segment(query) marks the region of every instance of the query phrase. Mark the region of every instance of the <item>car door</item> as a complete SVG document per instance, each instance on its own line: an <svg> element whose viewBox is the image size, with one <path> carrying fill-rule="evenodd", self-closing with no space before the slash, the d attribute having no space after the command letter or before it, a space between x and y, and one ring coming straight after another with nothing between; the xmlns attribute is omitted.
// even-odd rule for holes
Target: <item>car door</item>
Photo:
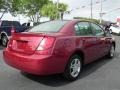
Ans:
<svg viewBox="0 0 120 90"><path fill-rule="evenodd" d="M95 46L96 50L97 56L96 54L97 58L99 58L105 55L107 43L106 41L106 37L104 32L102 28L98 25L94 23L91 23L91 28L93 32L95 37L96 37L96 48Z"/></svg>
<svg viewBox="0 0 120 90"><path fill-rule="evenodd" d="M81 44L82 45L82 49L84 53L85 57L85 63L89 63L94 60L96 59L97 49L95 48L96 46L96 37L94 36L92 30L91 32L91 28L89 22L80 22L75 25L75 29L77 37L76 40L76 44L77 48L81 48Z"/></svg>

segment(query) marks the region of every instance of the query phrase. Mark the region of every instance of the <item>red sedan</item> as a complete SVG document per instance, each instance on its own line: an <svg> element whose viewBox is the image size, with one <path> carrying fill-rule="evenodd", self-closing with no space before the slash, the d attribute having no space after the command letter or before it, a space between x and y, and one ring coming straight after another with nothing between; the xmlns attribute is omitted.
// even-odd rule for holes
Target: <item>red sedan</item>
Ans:
<svg viewBox="0 0 120 90"><path fill-rule="evenodd" d="M9 65L15 68L20 70L31 74L42 75L47 75L59 73L63 73L63 74L67 79L72 80L76 80L80 74L81 72L82 66L89 63L94 61L104 56L107 56L111 58L114 56L115 48L115 41L113 37L109 34L106 34L102 28L98 25L95 23L89 21L75 20L62 20L58 21L52 21L41 24L34 27L25 32L19 33L13 33L12 37L9 42L7 47L4 51L3 53L5 62Z"/></svg>

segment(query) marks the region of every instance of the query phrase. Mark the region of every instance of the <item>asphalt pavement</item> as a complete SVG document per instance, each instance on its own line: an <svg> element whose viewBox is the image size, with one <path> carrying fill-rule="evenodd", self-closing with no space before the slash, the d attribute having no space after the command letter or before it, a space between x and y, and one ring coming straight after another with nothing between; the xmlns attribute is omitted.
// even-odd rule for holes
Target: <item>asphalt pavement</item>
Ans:
<svg viewBox="0 0 120 90"><path fill-rule="evenodd" d="M31 75L21 72L20 71L13 68L9 66L4 63L3 58L2 52L4 48L0 46L0 90L69 90L67 89L72 90L120 90L120 40L120 36L114 36L116 37L117 45L116 51L114 59L111 59L103 58L90 64L85 66L83 70L79 79L73 82L66 81L61 75L42 76L37 76Z"/></svg>

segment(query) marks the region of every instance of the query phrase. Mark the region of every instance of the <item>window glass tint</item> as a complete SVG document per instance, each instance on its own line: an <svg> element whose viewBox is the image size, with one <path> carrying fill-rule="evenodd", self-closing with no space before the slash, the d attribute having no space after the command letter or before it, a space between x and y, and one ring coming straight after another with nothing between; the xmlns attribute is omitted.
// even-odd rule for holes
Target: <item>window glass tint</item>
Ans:
<svg viewBox="0 0 120 90"><path fill-rule="evenodd" d="M2 25L0 26L12 26L12 22L10 21L2 21Z"/></svg>
<svg viewBox="0 0 120 90"><path fill-rule="evenodd" d="M15 21L13 21L12 25L16 27L20 27L21 26L19 22Z"/></svg>
<svg viewBox="0 0 120 90"><path fill-rule="evenodd" d="M69 21L52 21L44 23L43 23L36 26L28 30L28 32L34 32L36 33L39 32L37 33L42 32L57 32Z"/></svg>
<svg viewBox="0 0 120 90"><path fill-rule="evenodd" d="M92 35L92 30L91 32L90 26L88 22L81 22L75 25L75 30L77 35Z"/></svg>
<svg viewBox="0 0 120 90"><path fill-rule="evenodd" d="M95 35L98 36L103 36L104 34L103 30L100 28L101 27L95 24L91 23L91 28Z"/></svg>
<svg viewBox="0 0 120 90"><path fill-rule="evenodd" d="M80 31L77 23L74 28L75 28L76 34L79 35L80 33Z"/></svg>

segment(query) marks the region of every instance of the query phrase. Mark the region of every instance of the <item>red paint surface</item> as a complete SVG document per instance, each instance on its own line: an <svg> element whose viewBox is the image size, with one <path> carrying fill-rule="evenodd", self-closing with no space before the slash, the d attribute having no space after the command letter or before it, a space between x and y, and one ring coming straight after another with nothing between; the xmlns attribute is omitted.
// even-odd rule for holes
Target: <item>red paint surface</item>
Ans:
<svg viewBox="0 0 120 90"><path fill-rule="evenodd" d="M74 25L80 20L71 20L73 21L69 21L58 33L45 34L45 33L36 34L28 33L16 33L14 34L9 42L8 46L4 51L3 53L5 62L9 65L22 71L27 72L32 74L45 75L51 74L60 73L64 72L66 65L67 64L70 57L76 52L82 52L84 56L84 64L90 63L91 62L107 54L110 49L111 45L111 42L112 38L110 37L105 37L87 36L76 36L75 34ZM38 47L42 50L37 50L38 48ZM44 43L43 41L44 39Z"/></svg>

